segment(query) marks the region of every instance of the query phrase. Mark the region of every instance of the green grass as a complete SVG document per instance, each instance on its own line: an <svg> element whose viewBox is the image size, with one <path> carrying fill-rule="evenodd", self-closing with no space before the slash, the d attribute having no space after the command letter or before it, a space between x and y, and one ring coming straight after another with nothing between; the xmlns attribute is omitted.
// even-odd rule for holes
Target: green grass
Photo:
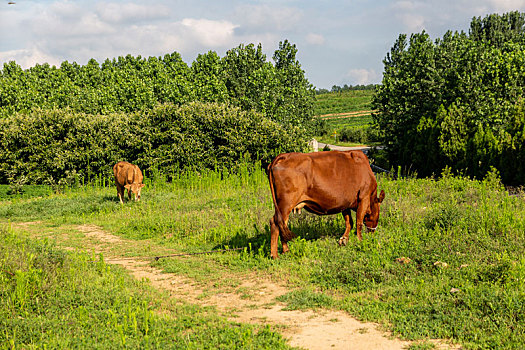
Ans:
<svg viewBox="0 0 525 350"><path fill-rule="evenodd" d="M370 114L362 116L351 116L343 118L339 118L325 119L328 125L332 128L336 129L349 128L353 128L366 127L372 122L372 118Z"/></svg>
<svg viewBox="0 0 525 350"><path fill-rule="evenodd" d="M46 185L26 185L22 186L20 192L16 193L15 187L10 186L6 185L0 185L0 200L12 199L17 198L30 198L34 197L47 196L53 192L51 187Z"/></svg>
<svg viewBox="0 0 525 350"><path fill-rule="evenodd" d="M288 348L279 334L271 331L269 327L252 326L229 322L209 310L193 305L170 302L168 296L153 290L144 282L136 281L120 268L108 265L99 257L83 253L73 253L58 249L51 241L30 239L1 226L0 234L0 348L37 348L60 349L83 348L97 349L142 348L207 349L261 349Z"/></svg>
<svg viewBox="0 0 525 350"><path fill-rule="evenodd" d="M372 121L371 113L366 115L346 116L329 116L321 118L323 123L315 137L320 142L342 146L351 146L367 144L375 144L370 138L368 129ZM324 94L316 95L315 110L315 115L321 115L360 111L369 111L371 108L371 103L374 92L373 90L354 90L356 91L334 92ZM361 133L355 133L356 129L362 131Z"/></svg>
<svg viewBox="0 0 525 350"><path fill-rule="evenodd" d="M305 214L291 216L290 227L299 237L289 243L291 251L274 262L270 258L268 221L274 211L265 173L255 166L237 175L215 172L187 174L170 182L152 180L144 189L141 202L119 205L114 188L79 188L60 195L0 202L0 218L16 221L43 220L57 225L87 223L100 225L112 233L149 245L153 244L176 251L195 252L226 247L245 247L244 251L195 256L183 259L161 259L153 265L168 272L176 272L212 286L227 283L232 275L255 273L286 282L294 287L289 294L282 297L289 307L298 309L322 307L346 310L360 319L377 322L392 330L394 334L407 339L449 338L467 348L525 348L525 202L522 197L509 196L493 174L483 181L445 175L442 179L380 179L379 187L387 193L381 209L380 227L375 234L365 233L363 241L351 240L347 247L338 247L337 240L345 229L342 215L321 217Z"/></svg>
<svg viewBox="0 0 525 350"><path fill-rule="evenodd" d="M314 106L314 115L322 115L334 113L339 113L356 111L369 110L371 109L370 103L374 92L373 90L350 90L352 91L338 92L331 92L329 93L316 95Z"/></svg>

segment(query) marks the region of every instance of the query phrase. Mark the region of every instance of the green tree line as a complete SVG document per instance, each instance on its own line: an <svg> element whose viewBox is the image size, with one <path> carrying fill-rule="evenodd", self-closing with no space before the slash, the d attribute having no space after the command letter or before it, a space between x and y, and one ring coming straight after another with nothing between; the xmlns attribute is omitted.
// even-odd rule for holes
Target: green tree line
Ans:
<svg viewBox="0 0 525 350"><path fill-rule="evenodd" d="M358 84L354 86L355 85L350 85L344 84L342 87L334 84L330 90L323 88L318 89L314 92L318 95L322 94L335 93L339 93L347 91L354 91L371 90L375 90L377 86L377 84L372 84L364 85Z"/></svg>
<svg viewBox="0 0 525 350"><path fill-rule="evenodd" d="M92 58L85 66L65 61L58 67L42 64L24 70L15 62L5 63L0 73L0 184L23 176L31 182L41 182L51 178L56 180L74 173L88 179L120 159L136 162L147 171L157 168L169 172L190 167L196 168L233 167L247 154L252 161L259 160L265 163L280 152L303 150L315 124L313 118L314 87L307 80L296 57L297 47L286 40L280 43L270 62L259 45L241 45L228 51L223 58L212 51L200 55L188 66L177 52L160 57L134 57L130 55L106 60L100 64Z"/></svg>
<svg viewBox="0 0 525 350"><path fill-rule="evenodd" d="M448 31L442 38L432 41L426 31L409 36L401 34L385 58L383 80L373 100L373 108L378 111L373 117L391 163L413 168L421 175L438 174L446 166L471 176L482 177L493 166L500 171L503 181L510 184L525 183L525 13L511 12L501 15L495 14L472 19L469 33Z"/></svg>
<svg viewBox="0 0 525 350"><path fill-rule="evenodd" d="M0 114L5 117L15 112L27 112L36 107L46 109L67 107L73 111L94 114L141 111L151 109L160 103L182 104L193 101L228 103L246 110L254 110L278 122L307 126L311 121L314 91L313 87L307 80L296 57L297 47L285 40L274 53L273 63L268 60L260 45L241 45L228 51L221 59L214 50L200 55L188 66L176 52L160 57L141 58L129 55L106 60L100 64L92 58L85 66L65 61L58 67L40 63L24 71L14 60L4 64L0 74Z"/></svg>

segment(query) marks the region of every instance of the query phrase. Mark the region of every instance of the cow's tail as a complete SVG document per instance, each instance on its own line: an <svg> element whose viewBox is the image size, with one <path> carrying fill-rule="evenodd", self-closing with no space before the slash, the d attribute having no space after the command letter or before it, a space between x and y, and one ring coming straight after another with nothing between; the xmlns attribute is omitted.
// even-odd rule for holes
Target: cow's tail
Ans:
<svg viewBox="0 0 525 350"><path fill-rule="evenodd" d="M275 209L274 222L278 227L280 231L282 241L286 243L287 242L295 238L295 234L291 231L285 223L281 212L276 200L275 190L274 186L273 167L277 160L276 158L268 167L268 175L272 197Z"/></svg>

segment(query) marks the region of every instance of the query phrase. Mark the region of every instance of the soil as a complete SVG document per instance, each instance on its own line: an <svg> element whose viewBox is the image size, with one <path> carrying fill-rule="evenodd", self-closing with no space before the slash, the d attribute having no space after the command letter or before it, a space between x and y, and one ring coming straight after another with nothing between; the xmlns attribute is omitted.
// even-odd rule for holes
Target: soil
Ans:
<svg viewBox="0 0 525 350"><path fill-rule="evenodd" d="M86 248L95 250L95 253L104 253L106 263L119 265L125 268L138 280L146 279L156 288L168 291L171 297L178 301L216 308L225 317L236 322L273 325L279 328L279 332L288 340L289 345L306 349L406 349L413 343L395 338L380 329L378 324L360 322L343 311L325 310L292 311L284 310L286 304L276 301L276 298L289 292L289 289L254 274L246 279L232 291L210 293L197 283L188 278L172 273L165 273L151 266L148 261L133 258L111 257L110 246L134 244L111 234L94 225L82 225L75 228L87 237ZM433 341L438 349L457 348L443 341ZM34 224L27 223L20 226Z"/></svg>
<svg viewBox="0 0 525 350"><path fill-rule="evenodd" d="M324 120L333 119L346 118L351 117L355 117L369 115L375 111L369 110L364 110L360 111L348 112L337 113L333 113L322 115L316 116L319 118L326 119Z"/></svg>

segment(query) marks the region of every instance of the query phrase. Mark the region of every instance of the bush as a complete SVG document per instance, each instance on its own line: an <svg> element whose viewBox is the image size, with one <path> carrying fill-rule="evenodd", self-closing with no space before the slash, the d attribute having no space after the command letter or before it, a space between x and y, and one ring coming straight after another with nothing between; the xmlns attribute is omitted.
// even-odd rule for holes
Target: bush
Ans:
<svg viewBox="0 0 525 350"><path fill-rule="evenodd" d="M347 142L352 142L366 144L372 142L377 142L379 139L378 135L377 130L370 127L366 127L362 128L345 128L341 130L339 135L340 141Z"/></svg>
<svg viewBox="0 0 525 350"><path fill-rule="evenodd" d="M273 157L282 152L289 151L300 151L305 149L308 139L303 129L296 127L286 127L255 112L244 112L239 109L219 104L192 103L179 107L170 104L159 106L148 115L148 125L143 129L150 133L143 137L149 141L151 151L143 153L139 162L147 168L157 168L168 174L177 172L181 169L223 168L234 169L246 160L253 161L259 160L264 164L270 162Z"/></svg>
<svg viewBox="0 0 525 350"><path fill-rule="evenodd" d="M25 176L29 183L40 183L59 184L60 180L80 182L100 177L112 177L111 166L121 159L138 164L146 173L160 168L166 174L176 173L183 169L206 169L223 168L234 169L246 160L267 163L279 153L286 151L300 151L305 149L308 140L304 129L292 126L286 127L253 111L245 112L238 108L215 103L202 103L194 102L179 107L172 104L160 105L148 112L138 112L129 114L91 115L65 110L35 110L28 114L16 114L11 117L0 119L0 182L5 183Z"/></svg>

